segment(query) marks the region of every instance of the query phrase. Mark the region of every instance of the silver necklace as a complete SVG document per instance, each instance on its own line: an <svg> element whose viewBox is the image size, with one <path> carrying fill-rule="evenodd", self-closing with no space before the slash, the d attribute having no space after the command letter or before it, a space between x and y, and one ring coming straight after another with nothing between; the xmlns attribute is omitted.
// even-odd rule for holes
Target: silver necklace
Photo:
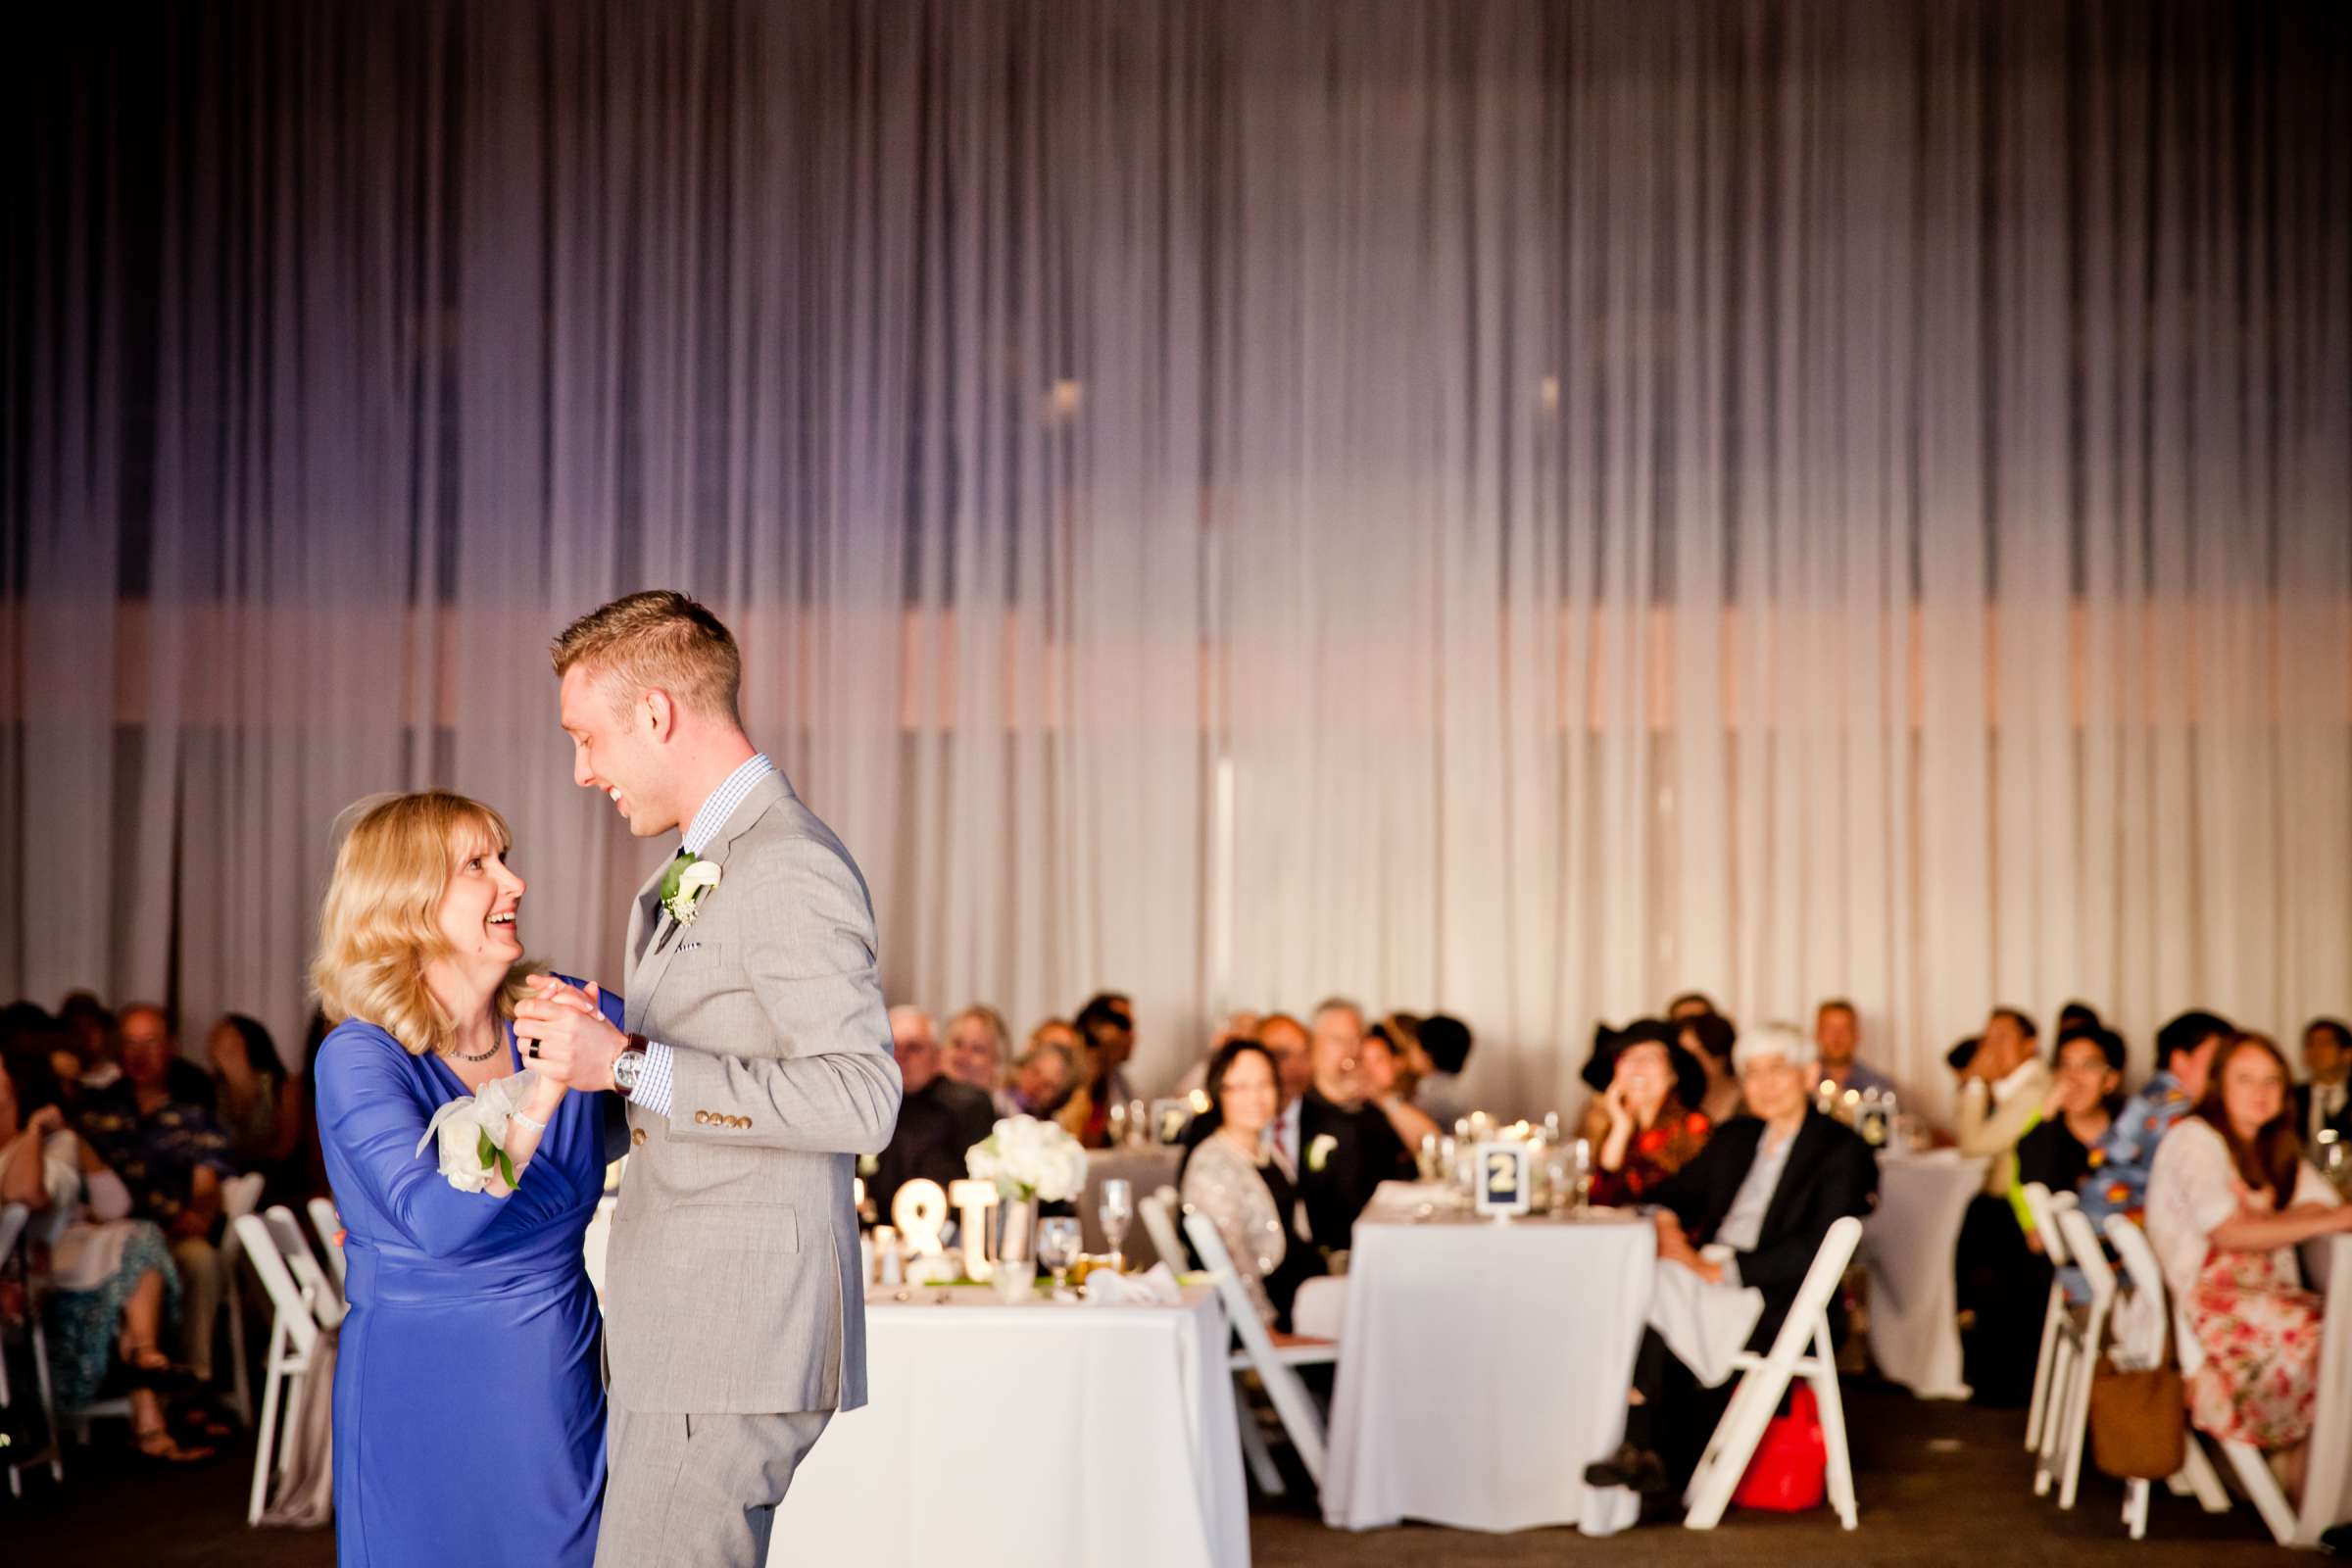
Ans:
<svg viewBox="0 0 2352 1568"><path fill-rule="evenodd" d="M500 1041L494 1038L493 1043L478 1054L468 1054L447 1048L443 1054L455 1060L473 1063L488 1059L497 1051Z"/></svg>

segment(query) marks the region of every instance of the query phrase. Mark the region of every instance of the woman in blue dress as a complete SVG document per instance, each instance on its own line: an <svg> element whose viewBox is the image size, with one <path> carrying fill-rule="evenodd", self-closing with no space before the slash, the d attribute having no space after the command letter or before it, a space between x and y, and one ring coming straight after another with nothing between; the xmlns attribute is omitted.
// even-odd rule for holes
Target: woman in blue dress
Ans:
<svg viewBox="0 0 2352 1568"><path fill-rule="evenodd" d="M342 1568L478 1562L591 1565L606 1477L599 1308L583 1263L583 1235L601 1194L608 1151L607 1096L574 1094L541 1075L511 1117L504 1146L516 1174L511 1189L495 1170L472 1192L444 1175L428 1126L439 1107L525 1068L512 1029L514 1003L532 990L515 917L525 885L504 862L512 835L494 810L460 796L431 791L387 799L364 812L342 847L324 905L314 981L334 1027L318 1055L318 1111L324 1156L347 1242L349 1314L341 1330L334 1383L332 1474ZM619 998L599 1000L617 1024Z"/></svg>

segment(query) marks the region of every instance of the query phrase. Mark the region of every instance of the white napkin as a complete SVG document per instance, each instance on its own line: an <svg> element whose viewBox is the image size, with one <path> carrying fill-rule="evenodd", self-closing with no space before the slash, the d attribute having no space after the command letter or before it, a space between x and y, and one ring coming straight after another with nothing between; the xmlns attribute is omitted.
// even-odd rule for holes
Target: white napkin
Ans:
<svg viewBox="0 0 2352 1568"><path fill-rule="evenodd" d="M1141 1304L1170 1306L1182 1304L1181 1289L1165 1262L1159 1262L1141 1275L1121 1275L1104 1268L1088 1274L1083 1289L1083 1299L1090 1305Z"/></svg>

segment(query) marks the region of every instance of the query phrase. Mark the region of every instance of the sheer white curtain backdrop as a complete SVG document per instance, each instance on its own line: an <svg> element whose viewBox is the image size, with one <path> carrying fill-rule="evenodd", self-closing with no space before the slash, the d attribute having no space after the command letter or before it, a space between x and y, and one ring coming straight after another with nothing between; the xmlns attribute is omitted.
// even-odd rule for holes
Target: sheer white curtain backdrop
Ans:
<svg viewBox="0 0 2352 1568"><path fill-rule="evenodd" d="M613 976L628 893L656 856L571 784L543 647L569 615L642 585L685 587L729 618L747 648L749 725L867 870L893 1000L999 1003L1019 1029L1108 985L1138 999L1147 1083L1173 1077L1227 1007L1303 1007L1331 991L1473 1022L1472 1089L1498 1108L1564 1106L1597 1016L1619 1021L1696 986L1748 1021L1853 997L1872 1055L1940 1105L1943 1050L1995 1004L2092 1000L2134 1040L2191 1003L2280 1032L2352 1000L2352 14L2322 3L1137 3L324 5L287 2L58 16L10 58L0 702L0 994L172 995L193 1032L232 1005L292 1036L336 812L365 793L441 783L489 799L515 824L530 950L570 970Z"/></svg>

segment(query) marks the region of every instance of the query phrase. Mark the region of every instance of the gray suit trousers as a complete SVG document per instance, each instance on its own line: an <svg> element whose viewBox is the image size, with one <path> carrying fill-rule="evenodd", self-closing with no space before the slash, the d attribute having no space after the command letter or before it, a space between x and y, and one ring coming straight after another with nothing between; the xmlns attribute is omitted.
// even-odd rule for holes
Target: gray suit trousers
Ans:
<svg viewBox="0 0 2352 1568"><path fill-rule="evenodd" d="M627 1411L614 1407L611 1410L608 1437L609 1476L595 1561L598 1568L762 1568L776 1505L784 1498L795 1472L831 1419L829 1411L744 1415Z"/></svg>

